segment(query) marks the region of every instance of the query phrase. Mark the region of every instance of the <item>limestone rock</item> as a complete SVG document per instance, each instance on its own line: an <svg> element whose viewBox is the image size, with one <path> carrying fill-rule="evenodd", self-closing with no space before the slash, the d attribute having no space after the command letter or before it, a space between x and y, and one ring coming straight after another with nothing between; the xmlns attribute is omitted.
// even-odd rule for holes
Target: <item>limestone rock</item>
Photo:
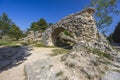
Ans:
<svg viewBox="0 0 120 80"><path fill-rule="evenodd" d="M68 16L64 18L58 22L47 29L46 29L42 35L42 40L44 44L44 45L48 46L52 46L57 42L57 38L60 33L64 30L66 30L73 35L74 42L75 41L77 42L82 41L86 41L91 42L89 41L98 39L98 34L97 36L98 31L97 30L95 21L93 17L92 18L92 14L96 11L95 10L91 8L88 8L82 11Z"/></svg>
<svg viewBox="0 0 120 80"><path fill-rule="evenodd" d="M22 39L26 42L30 42L41 41L41 37L42 35L41 31L34 31L36 32L32 31L29 31L28 35L26 35L28 36Z"/></svg>
<svg viewBox="0 0 120 80"><path fill-rule="evenodd" d="M57 42L57 38L63 30L67 30L68 32L72 34L73 38L62 35L62 38L68 40L73 41L75 44L71 52L67 54L58 56L51 58L43 60L38 61L33 63L27 64L25 67L25 71L27 75L27 79L30 80L101 80L102 75L110 68L107 67L111 64L107 64L109 63L109 60L105 57L102 56L102 57L98 55L93 53L93 49L95 49L99 50L100 55L104 55L106 53L112 55L116 54L116 53L109 44L103 35L99 33L96 27L95 21L92 15L95 11L94 9L90 8L89 8L82 11L68 16L64 18L57 23L46 29L44 33L42 33L42 42L47 46L53 46ZM116 59L118 59L117 57Z"/></svg>

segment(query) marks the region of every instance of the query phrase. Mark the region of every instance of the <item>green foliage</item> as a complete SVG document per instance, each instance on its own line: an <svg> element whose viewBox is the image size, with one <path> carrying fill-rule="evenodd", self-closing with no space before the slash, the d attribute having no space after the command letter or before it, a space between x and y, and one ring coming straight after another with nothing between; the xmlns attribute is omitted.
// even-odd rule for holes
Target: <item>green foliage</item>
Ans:
<svg viewBox="0 0 120 80"><path fill-rule="evenodd" d="M49 23L49 25L48 23L49 27L53 25L53 23Z"/></svg>
<svg viewBox="0 0 120 80"><path fill-rule="evenodd" d="M64 30L63 33L68 36L73 38L72 34L70 33L66 30Z"/></svg>
<svg viewBox="0 0 120 80"><path fill-rule="evenodd" d="M1 35L3 35L8 34L11 23L12 23L8 16L4 13L0 16L0 31Z"/></svg>
<svg viewBox="0 0 120 80"><path fill-rule="evenodd" d="M0 46L7 46L14 47L19 46L21 45L16 45L20 43L20 41L10 41L0 40Z"/></svg>
<svg viewBox="0 0 120 80"><path fill-rule="evenodd" d="M65 65L71 68L75 68L75 64L73 63L65 63Z"/></svg>
<svg viewBox="0 0 120 80"><path fill-rule="evenodd" d="M92 53L93 51L93 54L96 54L100 57L104 57L111 60L113 59L113 56L110 54L103 52L98 49L93 49Z"/></svg>
<svg viewBox="0 0 120 80"><path fill-rule="evenodd" d="M9 36L11 37L16 39L14 40L17 40L22 37L22 31L18 28L20 27L18 27L14 24L12 24L9 31Z"/></svg>
<svg viewBox="0 0 120 80"><path fill-rule="evenodd" d="M107 39L110 43L113 42L113 38L111 37L113 37L113 33L111 33L107 38Z"/></svg>
<svg viewBox="0 0 120 80"><path fill-rule="evenodd" d="M61 72L56 73L56 76L62 76L63 75L63 71L59 71Z"/></svg>
<svg viewBox="0 0 120 80"><path fill-rule="evenodd" d="M23 44L21 45L26 46L30 44L31 43L26 42L22 42L19 44Z"/></svg>
<svg viewBox="0 0 120 80"><path fill-rule="evenodd" d="M41 18L39 21L35 22L32 23L29 30L36 31L42 30L41 31L43 32L48 26L48 24L45 19Z"/></svg>
<svg viewBox="0 0 120 80"><path fill-rule="evenodd" d="M36 42L35 47L44 47L46 46L42 43L37 43Z"/></svg>
<svg viewBox="0 0 120 80"><path fill-rule="evenodd" d="M65 54L70 52L70 50L66 49L55 49L51 51L53 52L49 55L54 56L62 54Z"/></svg>
<svg viewBox="0 0 120 80"><path fill-rule="evenodd" d="M112 35L110 36L112 36L112 40L117 43L120 43L120 22L119 22L114 31Z"/></svg>
<svg viewBox="0 0 120 80"><path fill-rule="evenodd" d="M41 30L44 31L48 26L48 25L45 19L41 18L38 22L38 26L39 25Z"/></svg>
<svg viewBox="0 0 120 80"><path fill-rule="evenodd" d="M35 22L33 22L30 27L30 30L36 31L40 30L40 29L39 25Z"/></svg>
<svg viewBox="0 0 120 80"><path fill-rule="evenodd" d="M93 66L98 66L99 64L99 62L95 61L93 61L91 62L95 65Z"/></svg>
<svg viewBox="0 0 120 80"><path fill-rule="evenodd" d="M113 18L112 19L113 16L111 15L115 15L119 13L119 10L117 10L117 6L116 3L117 5L117 0L105 0L107 1L103 0L90 0L90 6L96 9L95 17L97 21L97 25L98 29L102 29L102 30L107 27L109 27L112 22Z"/></svg>
<svg viewBox="0 0 120 80"><path fill-rule="evenodd" d="M0 36L9 36L9 37L14 39L15 37L15 40L19 40L17 39L21 38L22 34L22 31L18 28L20 27L16 27L18 26L14 24L8 16L4 13L0 16Z"/></svg>

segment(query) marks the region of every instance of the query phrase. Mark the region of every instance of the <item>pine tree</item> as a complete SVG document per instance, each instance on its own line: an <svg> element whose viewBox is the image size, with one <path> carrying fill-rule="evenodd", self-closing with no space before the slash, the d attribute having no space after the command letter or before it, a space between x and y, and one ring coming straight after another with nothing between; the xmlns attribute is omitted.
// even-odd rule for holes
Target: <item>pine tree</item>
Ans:
<svg viewBox="0 0 120 80"><path fill-rule="evenodd" d="M4 13L3 13L1 17L0 15L0 29L1 35L4 35L9 33L9 31L11 23L12 23L10 18Z"/></svg>
<svg viewBox="0 0 120 80"><path fill-rule="evenodd" d="M48 25L45 19L41 18L37 23L40 27L40 30L44 31L48 26Z"/></svg>
<svg viewBox="0 0 120 80"><path fill-rule="evenodd" d="M112 35L112 38L114 42L119 43L120 43L120 22L119 22L114 31Z"/></svg>
<svg viewBox="0 0 120 80"><path fill-rule="evenodd" d="M10 28L9 35L11 37L16 39L14 40L19 40L22 36L22 31L18 28L20 27L15 26L17 25L13 23Z"/></svg>
<svg viewBox="0 0 120 80"><path fill-rule="evenodd" d="M117 0L90 0L90 6L94 8L95 8L96 11L95 16L97 23L98 30L99 29L104 31L102 32L105 32L104 29L110 26L113 20L112 16L113 17L112 15L116 15L119 14L119 10L117 8Z"/></svg>
<svg viewBox="0 0 120 80"><path fill-rule="evenodd" d="M45 19L41 18L39 21L35 22L32 23L29 29L30 30L35 31L39 31L39 30L43 32L48 26L48 24Z"/></svg>

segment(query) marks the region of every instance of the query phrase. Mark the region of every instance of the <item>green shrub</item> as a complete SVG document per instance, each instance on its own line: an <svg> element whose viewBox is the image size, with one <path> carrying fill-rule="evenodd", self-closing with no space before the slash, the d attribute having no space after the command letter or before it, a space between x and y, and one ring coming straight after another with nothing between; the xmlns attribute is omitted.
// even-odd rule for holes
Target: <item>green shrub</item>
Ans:
<svg viewBox="0 0 120 80"><path fill-rule="evenodd" d="M88 47L85 47L87 53L91 53L92 51L92 49Z"/></svg>
<svg viewBox="0 0 120 80"><path fill-rule="evenodd" d="M0 40L0 46L7 46L12 47L16 47L21 46L16 44L20 44L20 41L13 41L7 40L9 41L4 40Z"/></svg>
<svg viewBox="0 0 120 80"><path fill-rule="evenodd" d="M93 51L93 54L96 54L101 57L104 57L111 60L113 57L112 55L101 51L98 49L93 49L92 53Z"/></svg>
<svg viewBox="0 0 120 80"><path fill-rule="evenodd" d="M70 50L66 49L55 49L51 51L53 52L49 55L54 56L62 54L65 54L70 52Z"/></svg>
<svg viewBox="0 0 120 80"><path fill-rule="evenodd" d="M65 63L65 65L71 68L74 68L75 66L75 64L73 63Z"/></svg>
<svg viewBox="0 0 120 80"><path fill-rule="evenodd" d="M42 43L37 43L36 42L35 47L44 47L46 46Z"/></svg>
<svg viewBox="0 0 120 80"><path fill-rule="evenodd" d="M72 34L70 33L66 30L64 30L63 33L68 36L73 38Z"/></svg>
<svg viewBox="0 0 120 80"><path fill-rule="evenodd" d="M63 71L59 71L61 72L56 73L56 76L62 76L63 75Z"/></svg>
<svg viewBox="0 0 120 80"><path fill-rule="evenodd" d="M29 45L29 43L25 42L21 42L21 44L25 46Z"/></svg>
<svg viewBox="0 0 120 80"><path fill-rule="evenodd" d="M94 66L98 66L100 64L97 62L93 62Z"/></svg>

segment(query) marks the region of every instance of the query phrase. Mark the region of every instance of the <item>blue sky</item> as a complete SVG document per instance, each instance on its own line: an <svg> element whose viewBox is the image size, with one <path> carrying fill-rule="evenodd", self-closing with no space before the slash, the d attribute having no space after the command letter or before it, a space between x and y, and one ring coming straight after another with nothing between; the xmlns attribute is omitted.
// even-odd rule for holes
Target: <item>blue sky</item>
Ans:
<svg viewBox="0 0 120 80"><path fill-rule="evenodd" d="M30 26L31 22L39 20L40 18L44 18L48 21L46 22L55 23L61 19L68 15L79 11L83 9L88 5L90 0L0 0L0 16L4 11L9 17L10 18L11 18L13 22L14 22L23 30L24 30ZM110 28L109 29L109 33L113 31L114 29L114 25L116 25L119 20L120 22L120 16L114 16L114 21Z"/></svg>

